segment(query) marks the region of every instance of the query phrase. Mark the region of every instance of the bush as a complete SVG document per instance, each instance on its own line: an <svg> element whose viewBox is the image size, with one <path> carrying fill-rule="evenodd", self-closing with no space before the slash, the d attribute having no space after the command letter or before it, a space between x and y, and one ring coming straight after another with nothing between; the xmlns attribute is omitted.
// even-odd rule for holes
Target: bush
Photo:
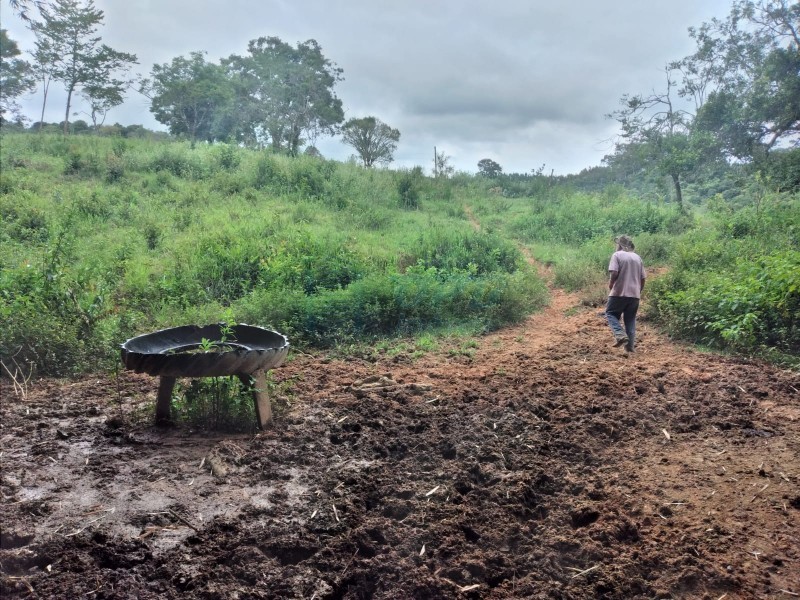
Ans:
<svg viewBox="0 0 800 600"><path fill-rule="evenodd" d="M15 269L8 269L0 271L0 318L4 325L3 335L0 339L0 358L7 360L12 359L27 370L30 365L36 375L68 376L97 365L108 364L109 359L116 356L116 348L99 334L108 330L97 328L106 311L101 281L89 281L66 274L56 263L52 263L43 271L29 264Z"/></svg>
<svg viewBox="0 0 800 600"><path fill-rule="evenodd" d="M516 245L496 234L477 232L471 229L458 230L439 228L434 228L420 235L413 245L401 259L401 266L420 265L426 268L435 268L445 272L471 271L478 275L483 275L497 271L511 273L517 270L521 255Z"/></svg>
<svg viewBox="0 0 800 600"><path fill-rule="evenodd" d="M230 144L218 144L216 147L216 152L215 157L217 162L221 168L227 171L235 170L239 166L241 159L237 147Z"/></svg>
<svg viewBox="0 0 800 600"><path fill-rule="evenodd" d="M572 255L557 262L553 269L554 275L554 284L568 291L576 291L586 289L600 285L606 280L606 276L604 272L580 257L575 255Z"/></svg>
<svg viewBox="0 0 800 600"><path fill-rule="evenodd" d="M694 274L679 273L659 280L651 292L654 297L652 314L672 332L681 337L715 346L743 352L755 352L767 347L773 347L783 352L797 354L800 349L800 252L787 251L769 255L755 261L739 260L731 270L726 272Z"/></svg>
<svg viewBox="0 0 800 600"><path fill-rule="evenodd" d="M290 164L290 177L289 186L292 191L305 198L317 198L323 196L326 188L325 184L326 178L325 173L319 168L323 163L311 157L299 157L292 160Z"/></svg>
<svg viewBox="0 0 800 600"><path fill-rule="evenodd" d="M417 180L419 178L412 172L403 172L400 176L397 183L397 192L399 196L399 204L401 208L408 209L418 209L420 205L419 200L419 192Z"/></svg>
<svg viewBox="0 0 800 600"><path fill-rule="evenodd" d="M2 220L0 224L0 234L17 241L39 243L47 240L49 232L46 212L38 207L21 202L22 198L18 198L0 199L0 216Z"/></svg>
<svg viewBox="0 0 800 600"><path fill-rule="evenodd" d="M777 190L789 192L800 192L800 148L774 150L770 155L770 159L767 166L767 173L771 186Z"/></svg>
<svg viewBox="0 0 800 600"><path fill-rule="evenodd" d="M249 432L254 430L256 420L252 392L236 377L215 377L188 380L188 385L184 380L180 380L173 393L174 416L180 421L202 430L230 432Z"/></svg>
<svg viewBox="0 0 800 600"><path fill-rule="evenodd" d="M113 153L107 156L106 163L106 181L110 183L115 183L122 179L124 172L124 163L120 155Z"/></svg>
<svg viewBox="0 0 800 600"><path fill-rule="evenodd" d="M349 246L346 240L333 238L323 239L313 236L310 231L301 231L287 238L279 249L273 248L264 257L260 265L260 283L266 287L278 287L288 289L299 289L309 296L324 290L333 290L345 287L364 276L369 270L369 261Z"/></svg>
<svg viewBox="0 0 800 600"><path fill-rule="evenodd" d="M288 178L276 156L264 152L257 161L254 175L253 186L258 189L272 188L278 190L284 188L287 184Z"/></svg>
<svg viewBox="0 0 800 600"><path fill-rule="evenodd" d="M171 174L176 177L183 178L201 179L206 175L207 169L196 153L189 154L184 147L175 145L169 145L162 148L151 160L147 168L151 171L157 173L165 172Z"/></svg>
<svg viewBox="0 0 800 600"><path fill-rule="evenodd" d="M691 227L693 222L691 217L684 215L672 208L667 208L627 198L620 200L603 202L594 196L576 194L553 202L546 202L542 199L533 199L529 212L510 220L509 229L512 234L528 242L540 241L571 244L580 244L598 237L609 239L622 233L634 236L644 233L667 232L677 234Z"/></svg>
<svg viewBox="0 0 800 600"><path fill-rule="evenodd" d="M444 274L434 268L415 267L405 273L387 276L370 275L342 289L322 291L312 296L285 295L276 290L257 290L236 305L236 309L253 322L273 324L292 338L294 344L328 347L386 336L411 334L422 330L460 323L469 323L475 331L486 331L517 321L546 303L547 293L544 283L532 275L520 273L513 275L495 273L485 277L478 277L466 272Z"/></svg>

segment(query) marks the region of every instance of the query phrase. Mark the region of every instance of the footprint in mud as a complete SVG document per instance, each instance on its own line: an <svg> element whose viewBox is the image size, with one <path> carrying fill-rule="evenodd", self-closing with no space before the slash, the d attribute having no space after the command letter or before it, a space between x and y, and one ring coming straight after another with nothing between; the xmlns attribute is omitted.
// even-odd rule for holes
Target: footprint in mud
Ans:
<svg viewBox="0 0 800 600"><path fill-rule="evenodd" d="M572 527L576 529L590 525L594 523L599 519L600 515L599 511L586 507L580 507L570 512L570 516Z"/></svg>
<svg viewBox="0 0 800 600"><path fill-rule="evenodd" d="M404 520L412 511L412 506L406 503L402 504L398 503L392 503L383 508L382 513L384 517L390 518L396 520Z"/></svg>
<svg viewBox="0 0 800 600"><path fill-rule="evenodd" d="M307 560L316 554L320 549L315 546L306 546L302 545L294 546L279 544L275 544L260 548L265 555L274 557L284 566L291 565L295 565Z"/></svg>
<svg viewBox="0 0 800 600"><path fill-rule="evenodd" d="M443 458L446 460L454 460L457 456L457 451L455 446L449 443L442 443L439 449Z"/></svg>

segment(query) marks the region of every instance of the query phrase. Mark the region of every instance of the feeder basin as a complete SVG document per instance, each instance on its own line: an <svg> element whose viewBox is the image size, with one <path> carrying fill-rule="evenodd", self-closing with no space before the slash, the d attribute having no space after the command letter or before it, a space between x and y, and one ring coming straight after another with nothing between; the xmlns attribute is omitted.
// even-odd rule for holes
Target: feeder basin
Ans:
<svg viewBox="0 0 800 600"><path fill-rule="evenodd" d="M190 325L166 329L128 339L121 347L121 358L126 369L160 377L156 408L156 424L170 423L172 391L177 377L202 377L237 376L252 390L258 424L263 429L272 419L271 405L267 394L266 371L282 364L288 354L289 344L285 336L277 332L259 327L243 324L228 326L220 323L204 326Z"/></svg>
<svg viewBox="0 0 800 600"><path fill-rule="evenodd" d="M155 376L188 377L205 377L239 375L247 375L274 368L283 363L288 353L289 345L287 338L279 333L259 327L243 324L232 325L227 335L222 334L223 324L213 324L205 326L189 325L162 330L128 339L121 347L121 359L127 369Z"/></svg>

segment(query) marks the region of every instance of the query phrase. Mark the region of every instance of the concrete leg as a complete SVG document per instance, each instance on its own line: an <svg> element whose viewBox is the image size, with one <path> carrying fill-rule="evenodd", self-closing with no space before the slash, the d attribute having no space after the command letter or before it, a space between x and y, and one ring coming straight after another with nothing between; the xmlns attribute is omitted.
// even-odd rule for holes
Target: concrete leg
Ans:
<svg viewBox="0 0 800 600"><path fill-rule="evenodd" d="M240 375L240 379L244 382L246 386L251 387L253 395L256 417L260 428L263 429L272 421L272 414L271 403L267 392L266 371L259 371L250 375Z"/></svg>
<svg viewBox="0 0 800 600"><path fill-rule="evenodd" d="M159 384L156 407L156 424L167 424L171 422L171 401L173 389L176 381L176 377L161 376Z"/></svg>

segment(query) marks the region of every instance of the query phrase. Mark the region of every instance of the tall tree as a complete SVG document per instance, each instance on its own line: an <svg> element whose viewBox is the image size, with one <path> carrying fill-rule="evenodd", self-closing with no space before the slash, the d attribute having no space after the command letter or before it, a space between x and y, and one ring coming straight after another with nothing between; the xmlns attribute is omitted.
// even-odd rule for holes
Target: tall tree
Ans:
<svg viewBox="0 0 800 600"><path fill-rule="evenodd" d="M19 96L32 90L35 84L30 64L21 59L17 58L21 53L16 42L8 37L6 29L0 29L0 123L7 120L6 114L20 118L20 108L16 101Z"/></svg>
<svg viewBox="0 0 800 600"><path fill-rule="evenodd" d="M96 9L92 0L53 0L50 4L41 11L42 20L31 24L32 29L39 39L46 39L49 50L57 59L51 76L64 84L67 94L64 124L64 132L68 133L70 112L74 93L79 90L88 87L97 91L110 81L110 74L127 71L136 61L135 55L117 51L100 42L102 37L95 35L104 18L103 11Z"/></svg>
<svg viewBox="0 0 800 600"><path fill-rule="evenodd" d="M168 126L172 135L186 135L193 141L200 139L210 140L227 138L232 130L232 124L223 125L231 116L234 88L223 67L206 61L202 52L191 52L188 58L176 57L169 63L154 65L151 72L152 79L143 81L140 91L151 99L151 111L158 121Z"/></svg>
<svg viewBox="0 0 800 600"><path fill-rule="evenodd" d="M342 70L324 56L315 39L300 43L295 48L276 37L261 37L248 43L249 55L242 57L234 55L223 61L229 70L241 83L247 102L244 112L249 120L249 127L255 137L268 139L274 150L296 155L305 142L304 136L314 138L320 134L334 135L337 126L345 119L342 104L333 91L335 84L342 80Z"/></svg>
<svg viewBox="0 0 800 600"><path fill-rule="evenodd" d="M42 88L42 105L41 114L39 122L39 130L41 133L43 125L47 101L50 85L55 75L61 57L57 52L49 38L39 33L34 29L36 35L35 50L33 54L34 61L33 70Z"/></svg>
<svg viewBox="0 0 800 600"><path fill-rule="evenodd" d="M356 150L365 167L371 167L377 164L387 164L391 162L400 137L400 132L372 116L350 119L342 126L342 139Z"/></svg>
<svg viewBox="0 0 800 600"><path fill-rule="evenodd" d="M674 79L671 67L667 67L665 71L666 79L666 86L663 92L654 92L648 95L622 95L621 108L609 115L617 120L621 127L621 139L617 145L617 152L625 152L625 146L633 145L663 174L671 178L677 203L683 208L682 180L685 174L696 167L704 149L693 133L694 115L676 104L675 89L678 84Z"/></svg>

